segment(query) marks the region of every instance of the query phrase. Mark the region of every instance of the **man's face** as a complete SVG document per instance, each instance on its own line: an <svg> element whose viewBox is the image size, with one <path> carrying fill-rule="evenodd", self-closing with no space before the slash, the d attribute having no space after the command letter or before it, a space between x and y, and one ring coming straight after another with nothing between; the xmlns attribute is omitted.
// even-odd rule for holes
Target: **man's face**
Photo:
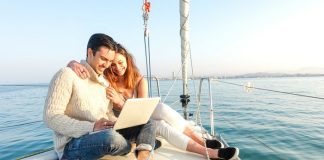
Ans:
<svg viewBox="0 0 324 160"><path fill-rule="evenodd" d="M115 53L115 51L111 50L106 47L100 47L98 51L96 53L94 57L93 54L92 49L88 48L88 56L87 61L88 63L94 70L98 75L102 75L105 69L109 67L114 59Z"/></svg>

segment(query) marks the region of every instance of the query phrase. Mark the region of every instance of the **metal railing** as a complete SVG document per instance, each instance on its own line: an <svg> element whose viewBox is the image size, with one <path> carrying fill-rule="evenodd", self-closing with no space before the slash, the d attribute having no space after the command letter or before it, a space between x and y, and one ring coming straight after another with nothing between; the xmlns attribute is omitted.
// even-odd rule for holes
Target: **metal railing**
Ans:
<svg viewBox="0 0 324 160"><path fill-rule="evenodd" d="M155 76L152 75L150 79L154 79L156 82L157 87L158 97L160 97L160 86L159 79ZM150 76L144 75L144 76L147 80L149 77Z"/></svg>
<svg viewBox="0 0 324 160"><path fill-rule="evenodd" d="M214 136L215 136L214 125L214 113L212 97L211 83L212 79L208 77L209 78L201 78L200 80L198 96L198 100L197 103L199 108L200 106L200 102L201 98L200 100L202 85L203 81L206 80L208 81L209 93L209 104L210 108L209 106L210 116L210 123L211 135ZM198 120L198 114L196 114L196 123Z"/></svg>

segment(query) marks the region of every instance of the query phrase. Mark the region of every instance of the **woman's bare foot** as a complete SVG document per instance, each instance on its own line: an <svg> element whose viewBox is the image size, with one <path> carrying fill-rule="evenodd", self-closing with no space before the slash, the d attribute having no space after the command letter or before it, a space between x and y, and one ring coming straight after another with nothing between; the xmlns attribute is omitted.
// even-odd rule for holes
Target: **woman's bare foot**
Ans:
<svg viewBox="0 0 324 160"><path fill-rule="evenodd" d="M151 157L150 158L149 160L153 160L153 156L152 156L150 157L150 155L150 151L144 150L138 152L137 160L148 160L148 158Z"/></svg>

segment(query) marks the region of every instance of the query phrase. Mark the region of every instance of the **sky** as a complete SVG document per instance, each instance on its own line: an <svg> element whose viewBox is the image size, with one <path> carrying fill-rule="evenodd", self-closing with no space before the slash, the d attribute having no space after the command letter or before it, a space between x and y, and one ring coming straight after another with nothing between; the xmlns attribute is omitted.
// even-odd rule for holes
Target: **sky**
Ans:
<svg viewBox="0 0 324 160"><path fill-rule="evenodd" d="M324 73L324 0L195 0L191 0L190 5L189 29L191 53L193 68L193 75L197 76L228 75L234 75L259 72L304 73ZM142 73L146 74L145 63L144 39L143 35L142 0L94 1L80 1L74 0L68 1L58 0L54 1L42 0L19 1L15 0L1 0L0 5L0 54L1 58L0 69L1 76L0 84L48 83L56 72L71 60L81 60L86 58L86 45L90 36L95 33L106 33L122 44L135 56L136 62ZM181 65L180 37L179 32L180 27L179 1L173 0L151 0L151 10L148 23L150 37L150 43L152 74L161 77L171 77L173 72L178 75Z"/></svg>

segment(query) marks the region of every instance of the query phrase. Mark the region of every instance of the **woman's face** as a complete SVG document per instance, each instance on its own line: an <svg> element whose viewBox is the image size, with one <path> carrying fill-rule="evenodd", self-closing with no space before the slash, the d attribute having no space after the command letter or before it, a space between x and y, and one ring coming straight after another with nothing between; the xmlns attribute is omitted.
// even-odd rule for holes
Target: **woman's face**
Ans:
<svg viewBox="0 0 324 160"><path fill-rule="evenodd" d="M125 73L127 68L127 64L126 57L119 53L117 53L116 52L115 57L111 65L112 70L115 74L119 76L123 76Z"/></svg>

